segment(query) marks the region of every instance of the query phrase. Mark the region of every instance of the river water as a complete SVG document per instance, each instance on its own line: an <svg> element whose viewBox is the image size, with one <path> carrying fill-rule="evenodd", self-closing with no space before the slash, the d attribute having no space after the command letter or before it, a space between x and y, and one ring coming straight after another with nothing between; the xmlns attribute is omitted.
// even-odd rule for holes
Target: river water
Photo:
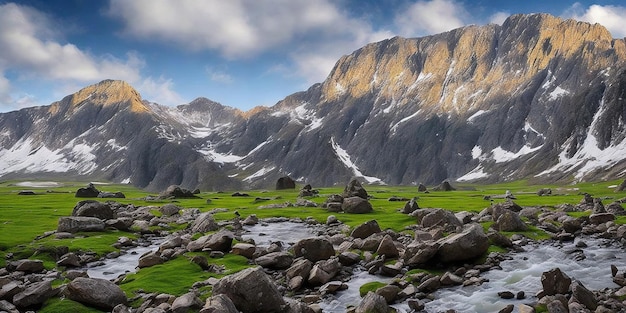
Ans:
<svg viewBox="0 0 626 313"><path fill-rule="evenodd" d="M590 290L618 287L612 281L610 265L615 265L622 271L626 270L626 251L620 246L610 244L608 240L589 238L584 238L587 247L577 248L574 242L562 244L554 242L532 243L523 247L525 251L508 254L511 259L500 262L501 269L493 270L480 274L489 281L480 286L457 287L442 289L434 294L436 300L426 303L426 312L435 313L453 309L459 312L496 312L510 304L516 305L520 303L531 303L537 301L535 294L542 289L540 280L542 273L557 267L574 280L578 280ZM244 226L243 239L253 239L258 246L263 247L279 240L286 249L299 240L315 236L316 231L315 227L302 223L287 221L268 223L264 222L251 226ZM334 313L346 312L348 306L356 306L360 302L359 289L361 285L372 281L391 282L392 278L369 274L365 271L356 269L351 279L347 282L348 288L325 299L320 305L325 312ZM105 260L103 265L87 269L89 276L110 279L115 278L122 274L134 271L142 254L157 249L160 242L154 242L149 246L141 246L133 248L115 259ZM505 300L498 297L500 291L523 292L527 295L525 300ZM410 311L406 302L393 305L399 313L405 313Z"/></svg>

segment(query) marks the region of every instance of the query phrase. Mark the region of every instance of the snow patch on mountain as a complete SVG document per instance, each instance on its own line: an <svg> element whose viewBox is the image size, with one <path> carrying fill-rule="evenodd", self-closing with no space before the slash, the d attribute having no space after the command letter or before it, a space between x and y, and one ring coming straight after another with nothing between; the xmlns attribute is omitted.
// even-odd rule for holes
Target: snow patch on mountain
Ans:
<svg viewBox="0 0 626 313"><path fill-rule="evenodd" d="M469 172L462 176L456 179L456 181L471 181L479 179L488 177L490 175L489 174L485 172L483 167L482 165L478 165L478 166Z"/></svg>
<svg viewBox="0 0 626 313"><path fill-rule="evenodd" d="M399 125L406 122L419 115L421 111L421 109L419 110L413 114L402 119L390 127L390 132L391 130L392 134L395 134L397 129Z"/></svg>
<svg viewBox="0 0 626 313"><path fill-rule="evenodd" d="M356 165L351 159L347 151L342 148L335 141L333 136L330 141L334 151L337 156L342 163L348 168L352 170L353 174L357 177L361 177L366 180L367 183L371 183L386 184L382 180L376 177L368 176L364 175L359 169Z"/></svg>
<svg viewBox="0 0 626 313"><path fill-rule="evenodd" d="M243 179L243 181L247 181L249 182L255 179L263 176L272 171L276 168L275 166L271 166L269 167L264 167L257 171L251 175Z"/></svg>
<svg viewBox="0 0 626 313"><path fill-rule="evenodd" d="M595 113L594 118L588 129L585 141L571 158L567 156L567 148L571 143L571 138L562 145L558 164L536 175L537 177L549 174L558 171L575 171L575 180L580 180L589 173L598 169L609 168L626 158L624 151L626 151L626 139L618 143L615 143L604 149L598 148L598 141L593 132L596 128L599 122L600 117L604 115L607 108L602 99L599 110Z"/></svg>
<svg viewBox="0 0 626 313"><path fill-rule="evenodd" d="M473 123L475 119L484 114L488 112L489 111L483 110L478 110L477 112L470 116L467 120L469 123Z"/></svg>
<svg viewBox="0 0 626 313"><path fill-rule="evenodd" d="M5 163L0 171L0 175L13 172L23 172L27 173L46 172L64 172L75 171L82 175L92 173L96 167L95 161L96 157L92 152L94 147L84 144L75 144L75 140L71 141L62 148L57 150L52 150L42 145L34 145L32 139L19 140L12 148L0 150L0 158Z"/></svg>
<svg viewBox="0 0 626 313"><path fill-rule="evenodd" d="M494 148L491 152L492 156L496 163L501 163L511 161L516 159L520 157L534 152L540 149L543 145L538 146L533 148L525 144L518 152L513 152L505 150L500 146Z"/></svg>

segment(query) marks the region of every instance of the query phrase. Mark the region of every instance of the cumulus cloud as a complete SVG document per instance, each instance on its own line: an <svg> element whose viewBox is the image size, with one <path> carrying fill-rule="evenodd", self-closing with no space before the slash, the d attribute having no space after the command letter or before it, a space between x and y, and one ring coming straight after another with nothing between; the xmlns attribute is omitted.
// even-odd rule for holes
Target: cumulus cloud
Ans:
<svg viewBox="0 0 626 313"><path fill-rule="evenodd" d="M142 59L135 53L128 53L125 59L120 59L110 55L96 56L82 50L73 44L60 42L56 24L46 15L32 8L11 3L0 5L0 46L2 50L0 55L0 100L3 104L16 108L21 107L24 103L24 96L12 96L11 81L6 77L7 70L18 74L17 79L25 80L32 79L42 79L61 85L65 84L94 82L105 78L120 79L137 82L140 78L140 69L143 65ZM33 100L33 95L28 95L27 99Z"/></svg>
<svg viewBox="0 0 626 313"><path fill-rule="evenodd" d="M151 77L148 77L137 83L135 87L139 90L143 98L160 104L169 105L179 105L185 103L185 101L174 89L175 85L173 80L162 77L155 79Z"/></svg>
<svg viewBox="0 0 626 313"><path fill-rule="evenodd" d="M626 37L626 7L622 6L606 5L607 6L597 5L592 5L585 9L580 3L576 3L566 11L564 16L591 23L599 23L608 29L615 38L622 38Z"/></svg>
<svg viewBox="0 0 626 313"><path fill-rule="evenodd" d="M424 1L420 0L412 4L397 15L395 22L399 29L400 35L407 37L411 37L427 35L448 31L468 24L469 14L463 5L452 0L436 0Z"/></svg>
<svg viewBox="0 0 626 313"><path fill-rule="evenodd" d="M280 65L293 68L292 73L305 78L309 82L319 82L325 78L334 64L341 55L354 50L369 42L380 40L392 36L392 32L375 30L365 21L350 16L334 2L330 0L292 0L288 1L276 0L253 1L237 0L222 1L218 0L197 1L191 0L168 1L162 0L139 0L133 1L111 0L107 14L122 21L124 27L122 34L130 38L148 41L158 40L178 45L183 49L194 51L215 51L228 59L239 59L252 58L264 53L279 53L289 56L288 65ZM228 77L211 74L210 79L222 80Z"/></svg>
<svg viewBox="0 0 626 313"><path fill-rule="evenodd" d="M489 23L498 24L498 25L502 25L504 22L511 14L507 12L497 12L490 16L489 21Z"/></svg>

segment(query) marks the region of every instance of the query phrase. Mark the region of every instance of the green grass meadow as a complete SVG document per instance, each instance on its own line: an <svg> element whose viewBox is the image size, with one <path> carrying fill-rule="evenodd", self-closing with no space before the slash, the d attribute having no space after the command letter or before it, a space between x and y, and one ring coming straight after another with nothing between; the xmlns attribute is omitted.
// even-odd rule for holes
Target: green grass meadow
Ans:
<svg viewBox="0 0 626 313"><path fill-rule="evenodd" d="M531 185L524 181L492 185L454 184L457 190L448 192L438 191L419 193L416 186L364 186L370 195L374 212L367 214L330 213L321 207L295 207L264 209L259 206L289 202L296 203L299 189L278 191L270 190L241 191L249 194L249 197L232 197L232 192L201 192L198 199L185 199L157 201L145 201L146 196L156 194L146 192L129 185L113 184L99 184L95 186L101 191L114 192L121 191L126 195L126 199L109 199L125 204L156 207L172 202L184 208L197 208L204 212L219 208L228 209L213 216L218 220L232 219L236 210L243 218L254 213L260 218L277 217L299 218L304 219L310 217L322 223L332 214L351 228L374 218L382 228L402 232L415 223L415 219L399 212L405 201L387 201L391 197L418 198L419 208L443 208L457 212L464 211L479 212L491 204L484 196L502 196L508 189L518 198L514 201L521 206L540 206L549 208L566 203L575 204L580 201L584 192L603 199L605 205L626 196L626 192L616 193L613 188L622 181L612 181L566 185ZM76 238L59 240L51 236L41 236L56 229L59 217L70 215L75 204L82 199L73 197L78 188L86 186L87 182L61 182L58 186L36 187L20 186L18 181L0 182L0 266L5 266L8 257L42 259L48 269L56 266L49 252L62 247L74 251L93 252L101 256L116 250L112 245L122 236L137 238L137 234L115 231L79 234ZM221 259L210 259L209 261L224 268L224 273L218 274L205 272L189 259L195 254L187 253L163 264L143 269L126 277L120 285L131 299L137 291L162 292L178 295L188 292L194 282L233 273L249 266L247 259L234 255L228 255ZM41 312L65 311L70 310L76 312L98 312L69 300L50 299ZM330 194L342 194L342 187L317 188L319 195L308 199L321 205ZM542 188L552 188L552 195L539 197L535 193ZM542 238L540 229L530 228L529 237ZM22 190L33 190L36 195L17 195ZM619 217L617 223L626 223L625 218ZM501 198L494 197L494 202L506 201ZM207 286L205 296L211 293ZM590 214L586 211L575 216Z"/></svg>

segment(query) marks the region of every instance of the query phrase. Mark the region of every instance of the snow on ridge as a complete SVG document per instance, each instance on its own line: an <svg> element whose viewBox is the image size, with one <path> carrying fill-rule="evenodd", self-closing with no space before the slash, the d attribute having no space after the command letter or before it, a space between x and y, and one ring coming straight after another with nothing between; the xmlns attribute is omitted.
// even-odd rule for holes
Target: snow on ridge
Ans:
<svg viewBox="0 0 626 313"><path fill-rule="evenodd" d="M413 118L417 116L421 113L421 109L419 110L413 114L402 119L396 123L397 124L392 125L390 129L393 134L395 134L397 129L399 126L401 124L408 121Z"/></svg>
<svg viewBox="0 0 626 313"><path fill-rule="evenodd" d="M473 169L469 172L462 176L456 179L456 181L462 182L463 181L468 181L477 180L477 179L489 177L489 174L485 172L483 167L482 165L478 165L477 167Z"/></svg>
<svg viewBox="0 0 626 313"><path fill-rule="evenodd" d="M550 100L555 100L561 97L570 93L569 91L564 89L559 86L557 86L553 91L549 93Z"/></svg>
<svg viewBox="0 0 626 313"><path fill-rule="evenodd" d="M270 172L276 168L275 166L270 166L272 167L264 167L259 170L251 175L243 179L243 181L251 181L256 178L260 177Z"/></svg>
<svg viewBox="0 0 626 313"><path fill-rule="evenodd" d="M483 110L479 110L476 112L467 119L468 122L472 123L475 119L484 114L490 111Z"/></svg>
<svg viewBox="0 0 626 313"><path fill-rule="evenodd" d="M516 159L520 157L534 152L540 149L543 145L538 146L533 148L525 144L518 152L513 152L505 150L500 146L494 148L491 152L492 156L496 163L501 163L511 161Z"/></svg>
<svg viewBox="0 0 626 313"><path fill-rule="evenodd" d="M348 168L352 170L353 174L357 177L361 177L366 180L367 183L373 183L386 184L380 179L375 177L367 176L363 175L363 174L353 162L350 157L346 150L342 149L335 141L333 136L330 141L334 151L337 156L342 163Z"/></svg>
<svg viewBox="0 0 626 313"><path fill-rule="evenodd" d="M602 99L598 110L595 114L593 120L588 129L586 139L575 154L570 158L567 157L566 148L570 143L571 139L565 142L561 148L562 152L559 155L559 162L554 166L536 175L538 177L558 171L575 171L575 179L580 180L589 173L595 170L611 167L626 158L624 151L626 151L626 139L603 149L599 149L597 139L592 132L595 130L600 118L605 112L607 108L604 103L604 99Z"/></svg>
<svg viewBox="0 0 626 313"><path fill-rule="evenodd" d="M94 148L86 144L76 144L74 139L62 148L53 151L43 145L34 146L32 139L22 139L15 144L12 148L0 150L0 159L4 165L0 171L0 175L12 172L24 172L28 173L45 172L66 172L74 170L81 174L87 174L93 172L96 168L95 161L96 157L92 152Z"/></svg>

